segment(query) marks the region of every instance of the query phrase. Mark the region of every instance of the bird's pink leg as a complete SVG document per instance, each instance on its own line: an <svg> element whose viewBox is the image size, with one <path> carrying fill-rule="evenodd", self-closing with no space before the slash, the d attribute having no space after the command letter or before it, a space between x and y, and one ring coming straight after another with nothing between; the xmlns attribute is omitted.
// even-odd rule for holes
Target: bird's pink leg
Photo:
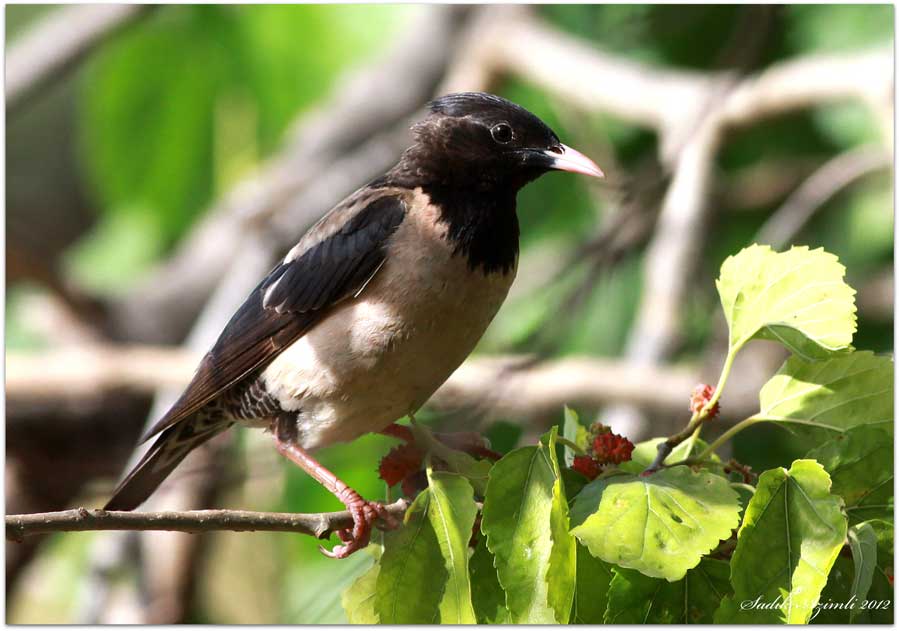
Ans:
<svg viewBox="0 0 899 631"><path fill-rule="evenodd" d="M336 546L331 552L320 546L321 553L333 558L345 558L354 552L368 545L372 527L378 519L383 520L385 526L391 529L399 527L399 523L384 507L381 503L367 501L317 461L312 456L293 441L283 439L278 436L278 432L274 432L277 451L299 466L331 492L344 504L353 517L354 525L352 529L338 531L337 535L345 544Z"/></svg>

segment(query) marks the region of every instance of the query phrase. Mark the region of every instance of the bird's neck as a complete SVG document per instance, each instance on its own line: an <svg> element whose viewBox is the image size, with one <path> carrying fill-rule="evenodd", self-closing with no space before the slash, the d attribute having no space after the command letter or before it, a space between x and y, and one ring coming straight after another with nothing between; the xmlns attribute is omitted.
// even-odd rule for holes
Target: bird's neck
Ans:
<svg viewBox="0 0 899 631"><path fill-rule="evenodd" d="M516 210L516 198L518 187L483 174L480 178L471 173L458 173L436 172L402 161L385 176L385 184L415 189L420 188L439 211L442 220L447 226L447 237L458 254L466 257L470 268L485 273L509 273L514 269L519 249L519 226Z"/></svg>
<svg viewBox="0 0 899 631"><path fill-rule="evenodd" d="M422 190L439 210L443 221L447 224L447 237L457 253L466 257L471 270L479 270L486 274L497 273L508 274L514 269L519 249L519 226L516 210L516 191L492 194L488 191L473 192L463 188L423 185Z"/></svg>

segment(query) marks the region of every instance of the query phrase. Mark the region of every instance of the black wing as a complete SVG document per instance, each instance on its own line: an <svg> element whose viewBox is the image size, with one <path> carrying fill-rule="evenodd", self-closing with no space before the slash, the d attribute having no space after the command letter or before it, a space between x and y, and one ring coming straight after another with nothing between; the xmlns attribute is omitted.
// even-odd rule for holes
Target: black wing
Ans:
<svg viewBox="0 0 899 631"><path fill-rule="evenodd" d="M362 189L331 211L311 229L287 256L254 290L228 323L213 347L205 356L184 393L166 414L145 436L145 440L193 413L221 393L273 358L303 335L323 317L329 307L360 292L379 269L385 258L387 241L405 217L406 206L398 191Z"/></svg>

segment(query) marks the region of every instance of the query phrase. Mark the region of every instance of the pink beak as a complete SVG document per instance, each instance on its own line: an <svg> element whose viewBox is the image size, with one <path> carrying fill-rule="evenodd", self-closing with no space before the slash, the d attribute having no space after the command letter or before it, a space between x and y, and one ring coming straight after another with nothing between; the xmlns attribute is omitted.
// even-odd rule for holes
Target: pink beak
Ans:
<svg viewBox="0 0 899 631"><path fill-rule="evenodd" d="M561 147L564 153L560 154L548 150L545 154L553 159L552 168L565 171L582 174L595 177L603 178L604 174L600 168L589 158L583 154L572 148L562 144Z"/></svg>

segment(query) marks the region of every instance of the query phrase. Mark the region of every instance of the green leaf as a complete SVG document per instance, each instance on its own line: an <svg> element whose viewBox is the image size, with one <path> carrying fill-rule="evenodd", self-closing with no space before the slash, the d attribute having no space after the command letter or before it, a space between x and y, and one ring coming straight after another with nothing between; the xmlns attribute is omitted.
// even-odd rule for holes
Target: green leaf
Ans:
<svg viewBox="0 0 899 631"><path fill-rule="evenodd" d="M597 557L609 563L637 570L648 576L674 581L680 579L723 539L728 538L739 523L740 505L736 494L724 478L704 471L695 472L684 465L659 471L649 476L619 475L595 480L586 486L577 497L572 512L573 534Z"/></svg>
<svg viewBox="0 0 899 631"><path fill-rule="evenodd" d="M767 339L780 342L793 353L811 361L827 358L832 351L849 349L856 327L854 290L843 281L845 270L836 257L822 249L810 250L806 247L794 247L783 253L777 253L767 246L753 245L724 260L719 278L716 283L730 331L729 344L732 354L752 338Z"/></svg>
<svg viewBox="0 0 899 631"><path fill-rule="evenodd" d="M445 624L477 624L472 602L468 568L468 544L477 513L477 507L474 501L472 487L464 478L456 474L444 472L433 472L429 467L427 472L431 497L428 513L428 518L436 535L448 576L443 599L440 605L440 623Z"/></svg>
<svg viewBox="0 0 899 631"><path fill-rule="evenodd" d="M349 624L378 624L379 620L375 608L376 589L379 570L379 565L376 563L360 576L342 593L341 600Z"/></svg>
<svg viewBox="0 0 899 631"><path fill-rule="evenodd" d="M575 444L582 449L586 449L588 444L589 431L580 422L577 412L565 405L564 413L563 437ZM564 450L565 465L570 467L574 460L576 453L571 447L565 445Z"/></svg>
<svg viewBox="0 0 899 631"><path fill-rule="evenodd" d="M487 547L494 556L499 582L506 594L506 603L512 623L543 623L566 622L574 587L574 549L558 532L564 516L560 517L560 503L565 504L555 456L555 432L551 431L548 441L537 447L523 447L508 453L491 468L483 510L482 529L487 537Z"/></svg>
<svg viewBox="0 0 899 631"><path fill-rule="evenodd" d="M494 464L490 461L485 459L479 460L463 452L454 450L439 453L439 457L446 462L450 469L462 476L469 482L478 496L483 496L486 491L486 487L490 470Z"/></svg>
<svg viewBox="0 0 899 631"><path fill-rule="evenodd" d="M634 570L615 568L608 594L608 607L604 622L610 624L710 624L715 611L724 597L730 593L729 566L726 561L704 558L698 566L692 569L679 581L669 582L662 579L648 577Z"/></svg>
<svg viewBox="0 0 899 631"><path fill-rule="evenodd" d="M576 587L571 616L571 624L602 624L608 601L609 585L612 579L612 566L593 556L584 546L577 544L577 576Z"/></svg>
<svg viewBox="0 0 899 631"><path fill-rule="evenodd" d="M861 547L859 553L853 550L851 559L844 554L839 555L828 577L827 583L811 620L818 624L847 624L851 622L869 624L887 624L893 622L893 589L890 579L893 566L892 540L893 536L893 524L884 520L872 520L849 529L850 549L853 530L858 530L860 542L863 537L869 541L869 535L861 534L863 530L869 529L874 538L875 550L870 550L870 544ZM863 555L862 565L870 559L873 563L869 586L863 596L852 597L858 591L856 584L862 582L861 572L868 572L859 566L859 560Z"/></svg>
<svg viewBox="0 0 899 631"><path fill-rule="evenodd" d="M659 437L647 440L636 444L632 453L631 460L620 464L619 469L632 473L638 474L645 470L653 461L658 451L658 445L667 439ZM664 462L669 465L699 454L709 445L703 439L691 437L674 448ZM708 470L720 473L721 467L712 467ZM717 455L712 454L711 459L715 461L720 461Z"/></svg>
<svg viewBox="0 0 899 631"><path fill-rule="evenodd" d="M569 531L569 513L564 484L561 475L556 453L556 427L553 427L547 436L541 439L541 447L547 450L555 475L552 492L552 504L550 514L550 531L552 539L552 547L549 560L549 565L545 578L549 588L547 598L549 604L555 613L555 618L558 622L567 623L570 617L576 586L576 541Z"/></svg>
<svg viewBox="0 0 899 631"><path fill-rule="evenodd" d="M408 510L402 528L385 534L384 540L385 546L380 565L375 600L375 610L381 624L429 624L437 621L447 575L437 536L428 517L431 503L434 499L428 489L420 493Z"/></svg>
<svg viewBox="0 0 899 631"><path fill-rule="evenodd" d="M433 454L445 463L450 471L460 474L469 481L478 495L483 496L486 491L486 486L488 475L493 463L488 460L479 460L466 453L451 448L437 439L429 428L414 421L409 427L414 437L415 443Z"/></svg>
<svg viewBox="0 0 899 631"><path fill-rule="evenodd" d="M788 471L782 468L766 471L760 477L757 489L745 512L743 523L738 534L738 543L731 561L731 581L735 594L724 601L715 616L715 623L804 623L808 621L824 587L830 570L846 538L847 522L841 511L841 500L830 492L830 478L819 463L809 460L796 460Z"/></svg>
<svg viewBox="0 0 899 631"><path fill-rule="evenodd" d="M481 537L469 562L472 590L472 601L476 616L479 624L506 624L511 623L511 618L506 605L506 596L499 582L493 556L487 547L485 537Z"/></svg>
<svg viewBox="0 0 899 631"><path fill-rule="evenodd" d="M860 426L851 429L809 452L806 457L820 462L832 478L832 492L843 498L851 524L880 516L893 517L893 440L885 430L871 426Z"/></svg>
<svg viewBox="0 0 899 631"><path fill-rule="evenodd" d="M848 539L854 565L854 577L850 593L853 603L850 615L850 622L854 622L858 614L871 586L876 568L877 552L877 537L873 528L867 522L851 527L848 532Z"/></svg>
<svg viewBox="0 0 899 631"><path fill-rule="evenodd" d="M575 497L580 491L589 481L584 475L569 468L562 468L561 473L562 479L566 494L566 497Z"/></svg>
<svg viewBox="0 0 899 631"><path fill-rule="evenodd" d="M797 357L789 358L776 374L763 387L760 393L760 412L753 418L803 425L835 431L843 431L859 425L874 425L892 433L893 417L893 364L891 358L878 356L866 350L833 357L824 362L808 363Z"/></svg>

